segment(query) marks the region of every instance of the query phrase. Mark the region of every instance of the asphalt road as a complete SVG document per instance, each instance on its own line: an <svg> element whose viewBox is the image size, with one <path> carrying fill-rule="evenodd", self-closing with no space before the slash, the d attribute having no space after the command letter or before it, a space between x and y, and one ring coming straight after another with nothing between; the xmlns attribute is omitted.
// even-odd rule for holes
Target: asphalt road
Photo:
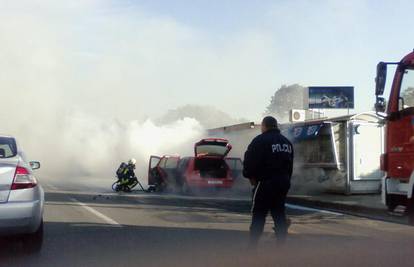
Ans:
<svg viewBox="0 0 414 267"><path fill-rule="evenodd" d="M270 220L266 227L266 232L256 253L247 250L247 242L249 222L249 204L247 199L233 198L218 196L195 196L161 195L141 193L125 194L108 193L103 190L84 187L80 190L55 184L45 184L46 194L45 221L45 239L44 246L40 254L34 255L25 254L19 241L0 241L0 266L393 266L414 266L414 227L295 206L289 206L288 212L292 222L288 242L283 246L276 244Z"/></svg>

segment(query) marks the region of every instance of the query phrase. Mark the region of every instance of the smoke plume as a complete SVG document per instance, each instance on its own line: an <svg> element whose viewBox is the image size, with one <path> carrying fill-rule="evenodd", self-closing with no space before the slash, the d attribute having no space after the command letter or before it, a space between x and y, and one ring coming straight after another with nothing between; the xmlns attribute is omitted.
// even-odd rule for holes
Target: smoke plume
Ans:
<svg viewBox="0 0 414 267"><path fill-rule="evenodd" d="M44 1L0 1L0 80L2 103L0 117L1 133L13 135L18 139L29 159L42 161L41 176L52 176L57 179L83 175L96 176L112 176L119 163L133 157L138 159L138 173L145 177L149 155L178 154L192 155L193 143L203 135L203 125L195 119L196 115L187 113L179 116L163 116L164 120L153 120L183 101L183 92L174 92L168 97L159 97L182 85L183 78L192 75L178 73L175 57L185 60L180 55L190 55L181 70L193 68L196 52L191 49L182 50L181 43L192 43L193 31L167 18L148 17L138 10L123 9L94 1L66 2ZM226 114L213 110L222 117L230 118ZM191 102L194 98L189 97L187 101Z"/></svg>

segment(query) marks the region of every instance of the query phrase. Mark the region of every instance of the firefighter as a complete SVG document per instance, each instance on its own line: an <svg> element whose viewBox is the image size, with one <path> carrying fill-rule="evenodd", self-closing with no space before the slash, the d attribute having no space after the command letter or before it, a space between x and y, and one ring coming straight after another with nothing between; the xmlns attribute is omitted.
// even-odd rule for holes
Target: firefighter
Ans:
<svg viewBox="0 0 414 267"><path fill-rule="evenodd" d="M253 191L252 208L252 219L250 229L250 240L249 246L252 248L256 247L264 228L266 217L269 211L274 221L276 236L279 241L285 241L287 234L288 224L285 212L285 203L287 194L290 187L290 181L293 169L293 160L294 154L293 147L287 138L282 135L278 127L277 121L274 117L268 116L263 119L261 127L262 133L253 139L245 153L243 173L245 177L249 179L251 183L254 187Z"/></svg>
<svg viewBox="0 0 414 267"><path fill-rule="evenodd" d="M118 178L120 181L120 185L119 183L120 190L125 191L131 191L131 189L137 185L138 181L135 175L136 162L137 161L133 158L129 160L127 164L123 163L120 166L117 171Z"/></svg>

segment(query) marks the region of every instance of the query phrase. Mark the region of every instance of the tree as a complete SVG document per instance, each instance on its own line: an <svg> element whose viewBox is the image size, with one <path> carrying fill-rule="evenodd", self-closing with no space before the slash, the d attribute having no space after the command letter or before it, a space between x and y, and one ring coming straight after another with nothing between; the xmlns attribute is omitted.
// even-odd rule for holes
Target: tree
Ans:
<svg viewBox="0 0 414 267"><path fill-rule="evenodd" d="M274 94L271 98L270 104L267 107L263 115L270 115L274 116L281 122L287 122L289 119L289 114L291 109L306 109L306 92L307 92L306 88L298 84L294 84L292 85L282 85Z"/></svg>
<svg viewBox="0 0 414 267"><path fill-rule="evenodd" d="M409 87L403 91L401 95L403 97L405 106L414 107L414 87Z"/></svg>

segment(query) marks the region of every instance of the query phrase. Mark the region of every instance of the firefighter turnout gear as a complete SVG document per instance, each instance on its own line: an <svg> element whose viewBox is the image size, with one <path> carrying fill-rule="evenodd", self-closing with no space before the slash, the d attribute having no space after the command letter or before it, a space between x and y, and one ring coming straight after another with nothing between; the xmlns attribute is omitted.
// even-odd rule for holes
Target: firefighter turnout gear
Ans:
<svg viewBox="0 0 414 267"><path fill-rule="evenodd" d="M123 162L121 164L116 172L117 176L119 180L119 186L124 189L127 189L124 191L129 191L138 184L138 181L135 175L134 168L135 170L135 163L136 161L132 158L127 164ZM134 160L135 162L131 161Z"/></svg>

